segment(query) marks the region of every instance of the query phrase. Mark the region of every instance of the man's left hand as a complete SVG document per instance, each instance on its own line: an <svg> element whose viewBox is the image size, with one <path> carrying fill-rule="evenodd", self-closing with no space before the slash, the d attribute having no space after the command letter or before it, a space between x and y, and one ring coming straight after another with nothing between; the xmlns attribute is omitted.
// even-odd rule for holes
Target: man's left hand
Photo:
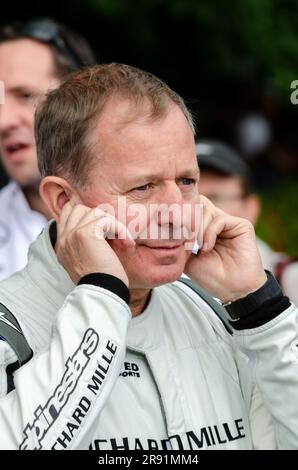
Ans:
<svg viewBox="0 0 298 470"><path fill-rule="evenodd" d="M256 243L256 239L253 225L246 219L231 216L216 207L206 197L200 196L204 208L203 213L204 232L202 248L197 255L192 254L185 267L185 273L195 282L225 303L242 298L264 285L267 279Z"/></svg>

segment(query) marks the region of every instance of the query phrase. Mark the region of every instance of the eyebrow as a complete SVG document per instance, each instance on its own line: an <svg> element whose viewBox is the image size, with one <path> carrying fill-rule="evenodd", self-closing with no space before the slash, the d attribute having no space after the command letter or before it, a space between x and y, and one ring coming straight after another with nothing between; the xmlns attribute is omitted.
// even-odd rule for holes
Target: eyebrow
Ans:
<svg viewBox="0 0 298 470"><path fill-rule="evenodd" d="M22 85L18 85L11 88L9 90L10 93L17 93L28 92L37 93L41 92L33 86L28 84L24 84Z"/></svg>
<svg viewBox="0 0 298 470"><path fill-rule="evenodd" d="M143 181L154 181L158 180L163 179L163 173L159 173L157 172L155 173L135 175L134 182ZM193 169L189 169L182 171L177 175L176 179L181 178L185 178L190 177L194 178L199 176L201 174L200 173L199 169L191 170Z"/></svg>

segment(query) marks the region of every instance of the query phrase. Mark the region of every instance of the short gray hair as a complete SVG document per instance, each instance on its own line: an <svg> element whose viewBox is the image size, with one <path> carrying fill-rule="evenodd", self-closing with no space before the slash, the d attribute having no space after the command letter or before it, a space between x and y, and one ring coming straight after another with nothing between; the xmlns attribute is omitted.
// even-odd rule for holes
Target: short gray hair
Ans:
<svg viewBox="0 0 298 470"><path fill-rule="evenodd" d="M105 106L110 99L115 97L127 98L135 107L138 112L146 101L150 106L150 114L149 119L156 119L164 117L167 113L171 104L175 104L182 110L194 134L194 126L192 117L183 99L162 81L150 73L128 65L113 63L91 67L76 73L67 80L58 88L50 92L45 101L41 103L36 113L35 127L37 151L39 168L42 177L49 175L63 176L69 178L75 185L84 186L87 182L91 166L95 159L91 134L91 130L94 129Z"/></svg>

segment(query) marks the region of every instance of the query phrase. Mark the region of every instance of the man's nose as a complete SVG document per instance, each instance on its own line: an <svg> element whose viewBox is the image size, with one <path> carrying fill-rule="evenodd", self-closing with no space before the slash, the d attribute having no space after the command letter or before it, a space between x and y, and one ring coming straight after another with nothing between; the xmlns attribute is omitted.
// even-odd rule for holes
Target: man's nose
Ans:
<svg viewBox="0 0 298 470"><path fill-rule="evenodd" d="M179 186L176 182L172 181L174 182L169 182L164 188L160 195L160 203L169 204L169 205L174 204L182 204L183 202L183 196L181 190Z"/></svg>
<svg viewBox="0 0 298 470"><path fill-rule="evenodd" d="M175 182L168 184L160 196L159 201L159 205L158 218L159 224L163 224L165 220L171 224L180 226L182 222L183 196L179 187Z"/></svg>

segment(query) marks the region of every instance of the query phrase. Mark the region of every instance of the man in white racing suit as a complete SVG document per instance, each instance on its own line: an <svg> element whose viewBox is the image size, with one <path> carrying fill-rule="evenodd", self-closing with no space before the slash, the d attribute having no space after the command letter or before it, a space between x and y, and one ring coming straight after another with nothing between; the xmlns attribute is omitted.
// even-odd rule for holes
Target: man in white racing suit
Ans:
<svg viewBox="0 0 298 470"><path fill-rule="evenodd" d="M252 225L246 220L227 215L198 193L199 171L197 167L192 120L181 98L152 75L126 65L110 64L81 71L50 94L37 112L36 131L39 164L42 175L41 194L54 219L31 247L27 267L0 284L1 322L25 335L34 354L32 359L13 373L18 360L8 341L0 341L1 366L0 447L7 449L164 449L298 449L298 422L297 403L298 385L297 310L282 293L274 278L262 268ZM196 283L206 289L224 304L233 330L233 335L211 308L197 293L177 280L184 271ZM179 218L179 209L194 208L198 202L203 205L204 227L202 246L197 256L187 248L195 241L192 212L187 218ZM175 207L166 222L162 217L161 204ZM119 208L119 198L127 203L123 219ZM141 214L136 223L133 215L137 208ZM11 314L18 320L12 323Z"/></svg>

